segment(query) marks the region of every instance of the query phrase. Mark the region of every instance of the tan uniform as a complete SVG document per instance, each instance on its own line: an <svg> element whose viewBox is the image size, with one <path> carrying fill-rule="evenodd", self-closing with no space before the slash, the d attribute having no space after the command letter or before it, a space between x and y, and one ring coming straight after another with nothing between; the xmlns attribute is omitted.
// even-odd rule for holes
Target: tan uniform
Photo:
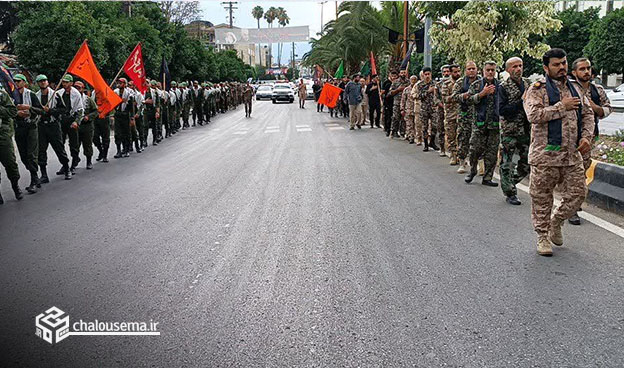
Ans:
<svg viewBox="0 0 624 368"><path fill-rule="evenodd" d="M406 87L401 96L401 111L405 113L404 117L406 125L406 135L407 139L416 139L416 131L414 121L414 101L411 97L411 90L415 86L411 85Z"/></svg>
<svg viewBox="0 0 624 368"><path fill-rule="evenodd" d="M448 150L452 157L457 157L457 122L459 105L457 101L452 98L456 81L450 77L443 81L441 91L442 99L444 106L444 124L446 139Z"/></svg>
<svg viewBox="0 0 624 368"><path fill-rule="evenodd" d="M561 101L550 106L544 77L541 80L531 85L525 94L523 103L528 120L531 124L531 143L529 149L529 163L531 167L530 193L532 202L532 223L539 237L546 237L550 228L551 216L559 222L569 218L580 207L586 195L586 186L581 154L578 150L577 139L577 117L576 110L566 111L565 107ZM588 100L577 86L576 89L582 100L582 125L581 138L592 139L594 125L593 114ZM547 150L549 121L561 118L561 139L560 150ZM561 99L572 96L565 82L553 81L560 94ZM553 212L553 190L558 184L560 187L562 199L559 207Z"/></svg>
<svg viewBox="0 0 624 368"><path fill-rule="evenodd" d="M598 97L599 103L593 102L599 105L603 110L604 116L598 119L603 119L610 115L612 111L610 101L603 87L599 85L592 83L595 86ZM575 84L583 93L588 100L592 101L592 90L591 86L586 90L584 90L581 84L575 82ZM589 168L591 164L591 151L583 155L583 164L585 171ZM598 122L595 120L594 138L598 135L597 126Z"/></svg>

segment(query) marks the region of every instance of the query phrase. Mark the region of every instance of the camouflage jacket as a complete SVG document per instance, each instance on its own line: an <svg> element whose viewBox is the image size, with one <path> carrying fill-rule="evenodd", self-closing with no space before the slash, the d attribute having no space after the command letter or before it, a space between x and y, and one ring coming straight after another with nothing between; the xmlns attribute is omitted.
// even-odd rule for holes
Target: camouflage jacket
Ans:
<svg viewBox="0 0 624 368"><path fill-rule="evenodd" d="M521 81L522 85L515 82L512 78L509 78L501 84L499 90L500 121L501 133L504 136L518 136L530 134L530 128L523 105L522 95L528 88L530 84L529 80L523 77Z"/></svg>
<svg viewBox="0 0 624 368"><path fill-rule="evenodd" d="M497 102L496 93L489 95L485 97L485 117L484 121L479 121L478 114L478 109L483 99L478 95L481 91L481 79L478 79L471 84L468 91L470 96L466 101L470 106L471 113L475 118L474 123L478 128L484 127L488 129L499 129L499 117L496 117L496 110L498 109ZM495 79L494 83L498 83ZM498 88L500 90L500 84Z"/></svg>
<svg viewBox="0 0 624 368"><path fill-rule="evenodd" d="M464 88L464 81L465 77L463 77L458 80L455 83L451 97L451 99L458 103L458 114L465 116L469 116L473 112L470 107L466 100L463 99L463 94L467 92L469 88L471 83L467 83L467 88ZM478 75L475 80L481 80Z"/></svg>
<svg viewBox="0 0 624 368"><path fill-rule="evenodd" d="M459 104L453 97L456 81L450 78L444 80L441 87L441 91L442 101L444 105L445 114L446 118L452 120L457 119L458 115Z"/></svg>
<svg viewBox="0 0 624 368"><path fill-rule="evenodd" d="M567 110L561 101L551 106L548 97L545 84L547 80L543 77L535 83L531 85L525 93L524 106L528 120L531 125L531 143L529 149L529 164L534 165L559 167L576 165L582 163L582 158L577 146L577 117L576 110ZM594 122L593 112L590 106L589 101L578 87L572 87L577 89L578 94L582 97L582 126L581 137L591 139L593 134ZM548 134L549 120L562 119L562 130L561 149L557 151L549 151L545 149L548 143ZM561 98L571 97L571 92L563 82L554 81L559 91Z"/></svg>
<svg viewBox="0 0 624 368"><path fill-rule="evenodd" d="M409 86L409 81L407 80L402 81L400 78L397 78L392 84L390 88L390 93L400 88L405 86L405 87ZM400 107L401 101L401 93L403 92L398 92L394 97L393 105L396 107Z"/></svg>
<svg viewBox="0 0 624 368"><path fill-rule="evenodd" d="M405 111L406 116L413 116L414 114L414 101L411 97L411 91L414 86L410 85L404 89L404 90L401 96L401 111Z"/></svg>
<svg viewBox="0 0 624 368"><path fill-rule="evenodd" d="M416 95L417 95L421 105L421 110L430 109L435 109L437 105L440 101L439 96L439 91L434 81L428 83L424 83L420 80L416 85L417 92ZM432 86L436 88L433 93L429 92L428 89Z"/></svg>
<svg viewBox="0 0 624 368"><path fill-rule="evenodd" d="M597 136L599 132L598 129L598 124L599 120L603 119L610 115L613 110L612 109L610 101L606 94L604 88L598 84L592 83L596 90L597 94L596 99L600 103L593 102L601 107L604 115L600 117L595 114L594 115L595 126L594 131L594 135ZM573 83L579 88L588 99L589 101L593 101L592 94L592 90L591 86L586 91L581 84L575 81L570 81Z"/></svg>

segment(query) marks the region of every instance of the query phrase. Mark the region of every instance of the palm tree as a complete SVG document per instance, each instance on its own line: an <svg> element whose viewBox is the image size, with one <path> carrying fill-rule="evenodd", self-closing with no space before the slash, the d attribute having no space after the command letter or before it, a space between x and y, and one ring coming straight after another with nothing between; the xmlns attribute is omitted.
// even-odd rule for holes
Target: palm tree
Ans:
<svg viewBox="0 0 624 368"><path fill-rule="evenodd" d="M264 9L260 6L255 6L252 10L252 16L256 19L257 19L258 24L258 28L260 28L260 19L262 19L264 14Z"/></svg>
<svg viewBox="0 0 624 368"><path fill-rule="evenodd" d="M289 24L290 19L286 11L283 7L279 7L278 9L277 7L277 16L278 24L284 27ZM281 68L281 59L283 47L283 43L278 44L278 64Z"/></svg>
<svg viewBox="0 0 624 368"><path fill-rule="evenodd" d="M271 29L274 21L277 17L277 10L275 7L271 7L264 13L264 17L268 24ZM269 58L271 61L271 65L272 63L272 44L269 44ZM270 64L269 67L271 66Z"/></svg>

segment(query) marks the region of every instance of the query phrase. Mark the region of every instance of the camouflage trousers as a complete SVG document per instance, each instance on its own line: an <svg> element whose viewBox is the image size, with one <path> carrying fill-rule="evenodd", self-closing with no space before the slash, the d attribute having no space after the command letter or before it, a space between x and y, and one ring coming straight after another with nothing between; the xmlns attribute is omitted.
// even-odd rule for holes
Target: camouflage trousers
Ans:
<svg viewBox="0 0 624 368"><path fill-rule="evenodd" d="M446 117L444 126L445 130L446 141L448 152L453 156L457 156L457 129L458 131L457 122L456 118L451 119L447 118Z"/></svg>
<svg viewBox="0 0 624 368"><path fill-rule="evenodd" d="M464 160L468 157L470 145L470 141L472 133L472 129L473 121L469 118L468 113L464 113L460 112L458 117L457 134L458 156L459 160Z"/></svg>
<svg viewBox="0 0 624 368"><path fill-rule="evenodd" d="M483 157L485 166L485 174L482 180L492 180L498 157L498 153L500 137L499 129L495 129L484 127L477 127L476 124L473 128L470 140L469 156L472 173L476 173L478 161L480 157Z"/></svg>
<svg viewBox="0 0 624 368"><path fill-rule="evenodd" d="M530 167L528 164L529 137L525 135L519 136L503 136L501 139L500 150L501 148L501 161L499 170L502 192L507 196L517 195L516 184L522 181L530 173ZM519 160L516 166L513 161L514 154L519 154Z"/></svg>
<svg viewBox="0 0 624 368"><path fill-rule="evenodd" d="M411 115L406 115L404 118L406 126L406 137L409 139L416 139L416 131L415 120L415 116L410 114Z"/></svg>
<svg viewBox="0 0 624 368"><path fill-rule="evenodd" d="M560 221L567 219L575 213L584 201L587 191L585 180L583 165L580 163L576 165L559 167L552 166L531 166L530 183L531 209L531 216L533 227L539 237L547 236L551 222L551 212L553 217ZM558 184L561 197L561 202L558 208L552 211L553 205L553 190Z"/></svg>
<svg viewBox="0 0 624 368"><path fill-rule="evenodd" d="M391 127L392 133L398 134L401 129L402 124L404 123L403 121L403 117L400 110L400 105L396 104L393 106L392 119L392 129Z"/></svg>
<svg viewBox="0 0 624 368"><path fill-rule="evenodd" d="M445 131L445 115L444 108L437 107L437 128L439 144L441 151L442 152L446 152Z"/></svg>
<svg viewBox="0 0 624 368"><path fill-rule="evenodd" d="M5 169L7 177L13 182L17 183L20 177L19 170L15 154L13 139L14 131L13 126L6 123L0 125L0 162Z"/></svg>
<svg viewBox="0 0 624 368"><path fill-rule="evenodd" d="M415 99L414 104L414 123L415 135L416 141L422 143L423 139L423 134L422 121L420 117L420 101Z"/></svg>
<svg viewBox="0 0 624 368"><path fill-rule="evenodd" d="M420 116L420 120L422 127L423 139L427 140L431 137L435 138L437 131L437 114L435 109L426 109L421 108L419 116Z"/></svg>

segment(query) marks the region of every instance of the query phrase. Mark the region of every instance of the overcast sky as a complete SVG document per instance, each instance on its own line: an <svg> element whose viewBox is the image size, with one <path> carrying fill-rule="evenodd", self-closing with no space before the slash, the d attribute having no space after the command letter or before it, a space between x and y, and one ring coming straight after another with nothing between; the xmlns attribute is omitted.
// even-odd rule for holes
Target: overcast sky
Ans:
<svg viewBox="0 0 624 368"><path fill-rule="evenodd" d="M321 28L321 14L323 23L335 19L335 1L324 1L322 6L321 1L297 0L275 1L260 1L244 0L235 5L239 8L234 11L234 25L243 28L257 28L257 21L251 14L252 9L258 5L264 8L265 11L272 6L277 7L283 7L290 18L290 22L289 26L309 26L310 30L310 36L314 38ZM206 20L215 24L228 23L228 13L224 8L223 1L200 1L200 6L203 12L200 20ZM308 43L295 43L295 50L299 58L310 49ZM291 48L291 44L285 44L281 63L285 63L290 60ZM268 26L266 20L260 19L260 27L264 28Z"/></svg>

